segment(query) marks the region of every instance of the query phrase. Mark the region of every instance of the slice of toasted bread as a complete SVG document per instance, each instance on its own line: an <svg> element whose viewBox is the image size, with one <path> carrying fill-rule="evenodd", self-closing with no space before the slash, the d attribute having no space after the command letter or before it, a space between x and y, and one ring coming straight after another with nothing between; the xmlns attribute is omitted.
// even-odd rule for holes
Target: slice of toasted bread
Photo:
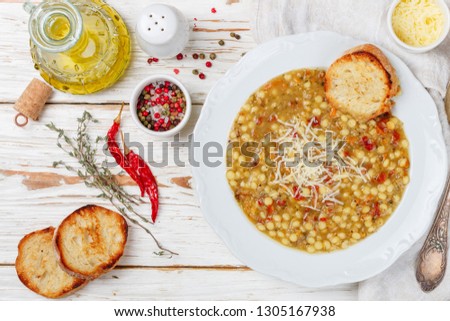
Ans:
<svg viewBox="0 0 450 321"><path fill-rule="evenodd" d="M60 266L68 273L76 277L92 280L114 268L123 254L127 239L128 227L124 218L119 214L102 207L93 205L88 205L77 210L64 219L56 231L53 239L53 243Z"/></svg>
<svg viewBox="0 0 450 321"><path fill-rule="evenodd" d="M381 50L377 47L371 44L365 44L352 48L345 52L345 54L352 54L358 52L366 52L371 54L376 57L388 74L391 82L390 97L394 97L400 93L400 83L395 69L392 65L388 59Z"/></svg>
<svg viewBox="0 0 450 321"><path fill-rule="evenodd" d="M50 298L58 298L69 294L87 284L88 280L73 277L62 270L57 261L54 251L52 243L55 227L50 227L43 230L33 232L23 237L18 246L18 254L15 265L18 276L22 283L31 290L40 295Z"/></svg>
<svg viewBox="0 0 450 321"><path fill-rule="evenodd" d="M358 120L364 122L384 113L390 111L394 103L391 99L398 94L400 90L399 83L395 70L381 50L372 45L364 45L349 50L346 54L334 62L327 71L325 79L325 89L328 102L336 109L348 113Z"/></svg>

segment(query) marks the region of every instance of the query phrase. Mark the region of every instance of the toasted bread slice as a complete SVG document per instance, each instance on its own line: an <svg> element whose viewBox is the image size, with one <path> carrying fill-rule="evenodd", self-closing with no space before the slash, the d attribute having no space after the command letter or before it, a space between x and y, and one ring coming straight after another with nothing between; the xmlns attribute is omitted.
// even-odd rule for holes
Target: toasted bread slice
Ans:
<svg viewBox="0 0 450 321"><path fill-rule="evenodd" d="M123 253L126 244L128 232L128 227L124 218L119 214L102 207L93 205L88 205L77 210L64 219L55 232L53 242L56 254L61 267L68 273L76 277L92 280L107 272L115 267Z"/></svg>
<svg viewBox="0 0 450 321"><path fill-rule="evenodd" d="M334 62L327 71L325 79L325 89L327 99L331 106L337 109L350 114L356 119L363 122L367 121L391 110L394 103L391 99L398 94L400 89L398 79L395 70L381 51L373 45L364 45L352 49L346 54Z"/></svg>
<svg viewBox="0 0 450 321"><path fill-rule="evenodd" d="M391 98L394 97L400 93L400 83L395 69L381 50L377 47L371 44L366 44L359 46L355 47L345 52L345 54L352 54L358 52L366 52L372 54L381 63L383 67L389 75L390 81L391 81L390 96Z"/></svg>
<svg viewBox="0 0 450 321"><path fill-rule="evenodd" d="M73 277L62 270L57 261L54 251L52 243L55 227L50 227L43 230L33 232L23 237L18 246L18 254L15 265L18 276L22 283L31 290L40 295L50 298L58 298L69 294L87 284L88 280Z"/></svg>

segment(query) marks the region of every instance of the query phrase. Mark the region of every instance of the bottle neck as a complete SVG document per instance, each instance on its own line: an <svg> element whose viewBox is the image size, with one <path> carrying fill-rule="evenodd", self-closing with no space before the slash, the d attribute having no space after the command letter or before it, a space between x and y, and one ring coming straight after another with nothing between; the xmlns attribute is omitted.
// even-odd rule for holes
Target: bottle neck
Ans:
<svg viewBox="0 0 450 321"><path fill-rule="evenodd" d="M81 15L77 8L68 0L47 0L35 7L31 7L29 3L24 4L24 9L31 13L29 24L29 32L33 43L42 50L48 52L65 52L74 46L80 39L83 29L83 24Z"/></svg>

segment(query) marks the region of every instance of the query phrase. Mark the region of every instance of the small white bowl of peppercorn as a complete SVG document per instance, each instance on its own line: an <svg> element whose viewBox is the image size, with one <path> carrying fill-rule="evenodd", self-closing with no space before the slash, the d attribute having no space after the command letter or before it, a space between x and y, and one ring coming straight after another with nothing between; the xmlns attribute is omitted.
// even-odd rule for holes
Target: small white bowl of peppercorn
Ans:
<svg viewBox="0 0 450 321"><path fill-rule="evenodd" d="M138 127L142 130L151 135L161 137L169 137L173 136L182 130L188 122L192 108L190 96L183 84L173 77L166 75L155 75L142 80L133 92L130 102L130 111L133 119Z"/></svg>

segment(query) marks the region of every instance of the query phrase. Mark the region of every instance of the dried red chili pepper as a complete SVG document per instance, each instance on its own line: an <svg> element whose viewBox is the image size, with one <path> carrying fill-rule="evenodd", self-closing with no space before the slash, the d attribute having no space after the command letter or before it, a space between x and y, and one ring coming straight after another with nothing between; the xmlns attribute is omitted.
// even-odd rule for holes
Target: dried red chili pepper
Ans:
<svg viewBox="0 0 450 321"><path fill-rule="evenodd" d="M130 176L138 185L140 189L142 198L145 194L145 190L144 186L139 179L137 172L131 167L128 161L124 156L121 151L117 143L116 138L118 132L120 127L121 119L121 115L123 110L124 104L122 104L120 111L118 115L115 119L113 124L109 130L107 134L107 142L108 148L111 154L119 166L125 170Z"/></svg>
<svg viewBox="0 0 450 321"><path fill-rule="evenodd" d="M155 222L157 217L159 206L159 202L158 187L157 182L150 168L146 162L142 158L127 147L124 141L122 133L122 138L124 149L125 158L131 167L137 174L139 182L143 185L145 191L148 195L150 199L152 206L152 213L151 217L153 222Z"/></svg>

